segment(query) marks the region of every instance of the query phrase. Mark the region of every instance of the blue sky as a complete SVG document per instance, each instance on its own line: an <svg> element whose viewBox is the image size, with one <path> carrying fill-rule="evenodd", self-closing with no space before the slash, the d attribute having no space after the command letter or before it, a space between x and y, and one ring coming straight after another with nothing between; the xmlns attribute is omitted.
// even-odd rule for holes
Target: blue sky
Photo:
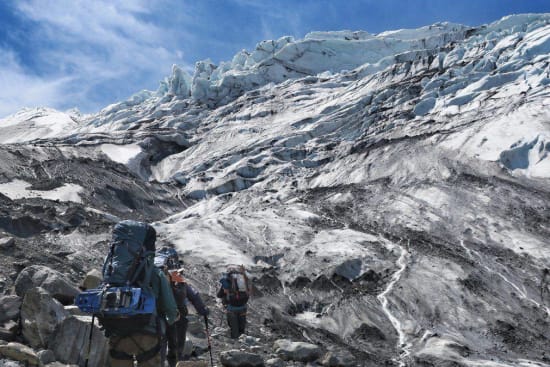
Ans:
<svg viewBox="0 0 550 367"><path fill-rule="evenodd" d="M63 110L76 107L83 112L95 112L111 103L122 100L143 89L156 90L159 82L170 73L172 64L177 64L191 71L196 61L209 58L216 63L231 59L234 54L242 49L252 50L259 41L289 35L300 38L310 31L329 30L364 30L373 33L402 28L415 28L441 21L449 21L473 26L492 22L508 14L532 12L550 12L550 0L345 0L339 1L317 0L193 0L1 0L0 8L0 118L25 107L48 106Z"/></svg>

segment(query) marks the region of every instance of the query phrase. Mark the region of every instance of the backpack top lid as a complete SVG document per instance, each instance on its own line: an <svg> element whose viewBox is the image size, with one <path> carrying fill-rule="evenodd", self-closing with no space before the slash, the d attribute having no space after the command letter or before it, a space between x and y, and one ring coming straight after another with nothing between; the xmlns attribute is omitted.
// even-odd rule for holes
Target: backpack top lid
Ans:
<svg viewBox="0 0 550 367"><path fill-rule="evenodd" d="M156 232L152 226L146 223L129 220L125 220L116 224L113 231L111 249L106 259L103 270L103 275L104 283L113 284L119 284L123 285L130 281L129 276L132 276L131 271L140 260L138 258L144 258L150 254L154 253L154 249L156 237Z"/></svg>
<svg viewBox="0 0 550 367"><path fill-rule="evenodd" d="M244 266L245 265L228 265L226 269L226 273L224 273L228 275L230 274L237 273L246 274L246 270Z"/></svg>
<svg viewBox="0 0 550 367"><path fill-rule="evenodd" d="M150 248L151 237L153 237L152 232L154 232L154 236L156 240L156 232L150 225L146 223L129 220L125 220L116 224L113 230L112 239L113 242L126 242L130 243L133 247L137 247L139 248L145 244L148 233L149 232L148 244ZM153 247L154 245L154 239L153 241Z"/></svg>

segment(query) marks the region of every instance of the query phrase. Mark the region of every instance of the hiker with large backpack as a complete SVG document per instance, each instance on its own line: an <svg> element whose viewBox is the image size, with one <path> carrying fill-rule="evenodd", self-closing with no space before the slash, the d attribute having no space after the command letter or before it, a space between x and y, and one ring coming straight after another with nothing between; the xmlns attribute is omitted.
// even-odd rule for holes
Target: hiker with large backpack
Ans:
<svg viewBox="0 0 550 367"><path fill-rule="evenodd" d="M76 297L75 302L80 309L93 315L92 320L96 317L109 340L110 367L116 367L161 367L161 343L165 335L167 325L173 324L179 317L177 307L168 281L162 271L154 266L156 233L153 227L146 223L127 220L118 223L114 228L110 250L104 262L102 283L97 289L87 290Z"/></svg>
<svg viewBox="0 0 550 367"><path fill-rule="evenodd" d="M234 266L228 267L227 272L223 274L220 280L221 286L216 296L221 299L226 311L228 325L230 329L231 338L236 338L245 333L246 325L247 303L249 299L251 289L247 275L243 265L238 267Z"/></svg>
<svg viewBox="0 0 550 367"><path fill-rule="evenodd" d="M176 251L171 248L163 248L157 252L155 259L155 265L163 270L169 279L180 315L180 319L167 328L167 345L162 348L167 348L167 360L170 367L175 367L178 361L185 360L184 351L188 321L186 317L188 314L187 302L191 303L199 315L204 316L206 321L209 312L197 290L184 280L183 273L183 269L179 268L180 262Z"/></svg>

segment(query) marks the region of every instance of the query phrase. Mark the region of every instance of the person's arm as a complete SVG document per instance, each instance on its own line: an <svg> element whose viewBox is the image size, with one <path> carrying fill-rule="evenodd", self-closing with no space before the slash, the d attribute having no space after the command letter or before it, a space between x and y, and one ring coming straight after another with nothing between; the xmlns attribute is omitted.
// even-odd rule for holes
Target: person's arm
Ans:
<svg viewBox="0 0 550 367"><path fill-rule="evenodd" d="M172 289L168 280L162 272L158 271L157 274L159 278L159 308L160 313L164 315L167 321L170 325L179 319L179 313L177 307L176 302L173 295Z"/></svg>
<svg viewBox="0 0 550 367"><path fill-rule="evenodd" d="M209 310L208 309L205 305L199 294L191 285L187 284L186 283L187 291L187 297L191 302L198 313L203 316L207 316L209 314Z"/></svg>
<svg viewBox="0 0 550 367"><path fill-rule="evenodd" d="M217 298L222 298L222 300L225 296L225 291L223 286L222 285L217 293Z"/></svg>

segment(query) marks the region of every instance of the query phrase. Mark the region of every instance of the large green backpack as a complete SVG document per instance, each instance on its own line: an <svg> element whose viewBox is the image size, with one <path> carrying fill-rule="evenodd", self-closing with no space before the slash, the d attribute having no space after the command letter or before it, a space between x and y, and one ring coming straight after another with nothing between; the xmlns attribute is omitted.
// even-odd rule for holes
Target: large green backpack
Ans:
<svg viewBox="0 0 550 367"><path fill-rule="evenodd" d="M97 314L101 325L107 336L114 335L127 335L137 332L156 332L157 324L156 300L151 285L151 277L155 269L153 260L155 231L149 224L130 220L125 220L116 225L113 232L110 250L103 265L103 282L101 286L102 303ZM151 240L153 235L151 248L146 248L146 242ZM114 305L108 305L111 300ZM103 311L107 306L108 312Z"/></svg>
<svg viewBox="0 0 550 367"><path fill-rule="evenodd" d="M154 249L148 251L144 246L147 234L152 228L149 224L130 220L125 220L116 225L113 232L110 250L105 260L103 268L103 283L112 286L139 286L143 288L150 288L150 283L151 275L155 265L149 260L150 256L155 254Z"/></svg>

